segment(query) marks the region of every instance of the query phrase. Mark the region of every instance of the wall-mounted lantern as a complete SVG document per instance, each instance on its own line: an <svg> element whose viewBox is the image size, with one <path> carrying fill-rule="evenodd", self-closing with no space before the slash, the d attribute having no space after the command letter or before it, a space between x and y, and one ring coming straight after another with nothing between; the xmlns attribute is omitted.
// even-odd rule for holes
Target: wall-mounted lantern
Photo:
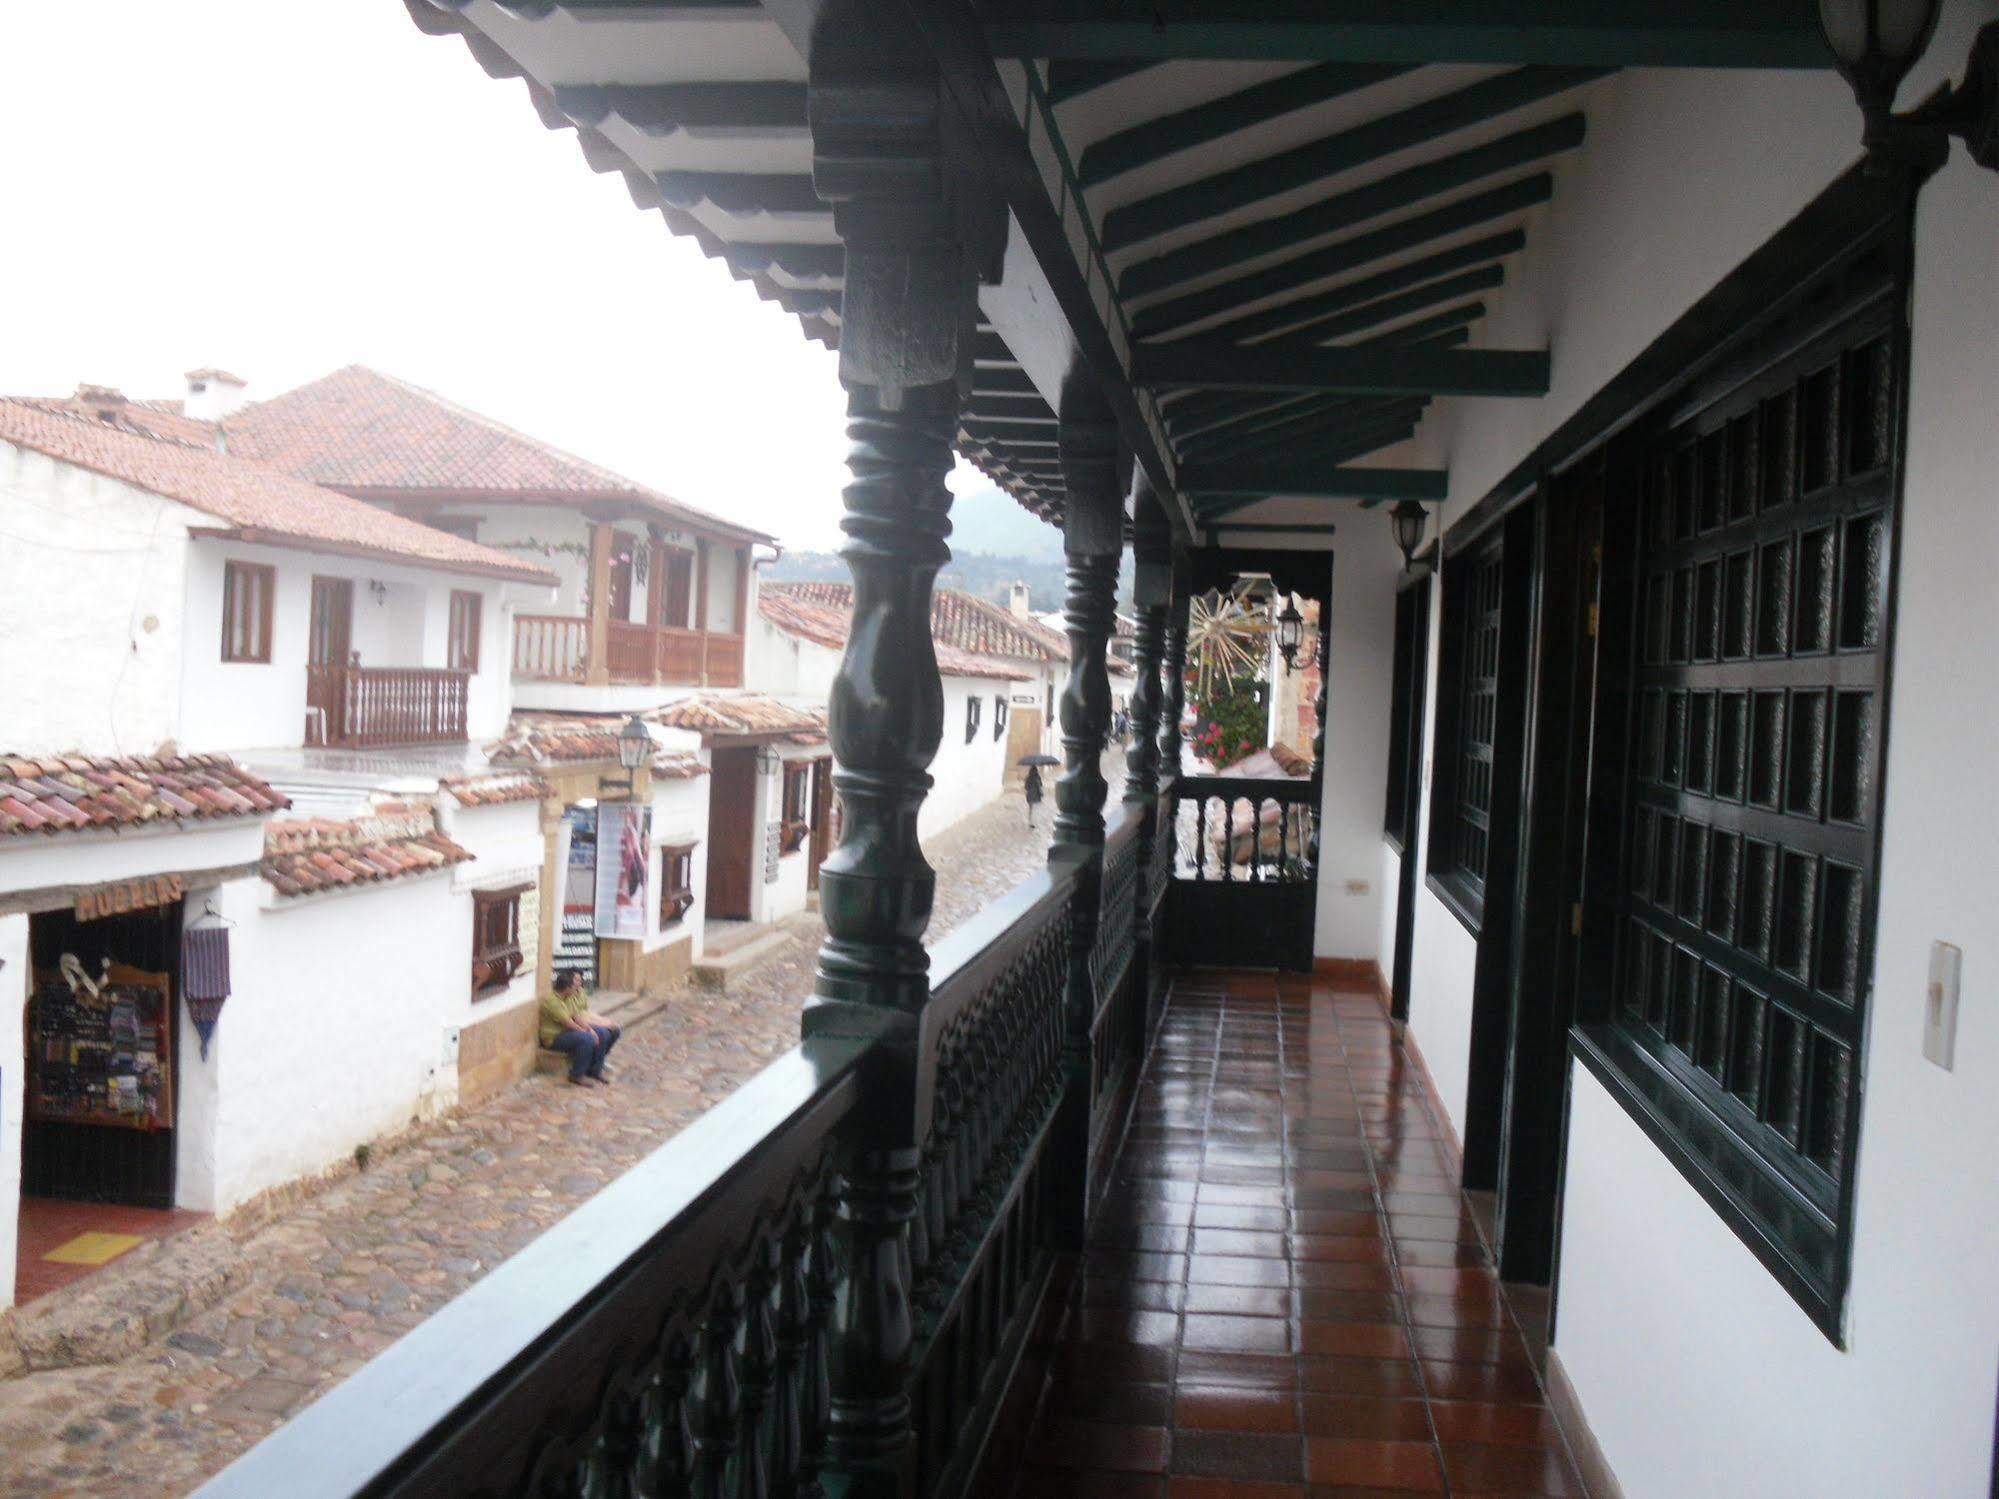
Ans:
<svg viewBox="0 0 1999 1499"><path fill-rule="evenodd" d="M1968 56L1962 81L1947 87L1916 108L1901 114L1891 112L1896 90L1928 46L1937 23L1942 0L1818 0L1821 28L1838 70L1852 88L1864 118L1863 142L1870 153L1900 159L1923 169L1941 166L1948 152L1948 136L1962 138L1973 161L1989 169L1999 170L1999 22L1988 23L1977 33Z"/></svg>
<svg viewBox="0 0 1999 1499"><path fill-rule="evenodd" d="M1390 514L1395 541L1405 560L1405 568L1412 563L1415 552L1422 542L1427 523L1427 510L1421 503L1413 500L1402 500L1392 507Z"/></svg>
<svg viewBox="0 0 1999 1499"><path fill-rule="evenodd" d="M1275 633L1278 649L1282 657L1287 673L1294 669L1297 655L1303 638L1303 618L1296 606L1295 600L1287 595L1284 610L1275 617Z"/></svg>
<svg viewBox="0 0 1999 1499"><path fill-rule="evenodd" d="M627 790L634 789L636 769L648 762L654 747L650 732L642 718L635 714L629 717L618 735L617 752L620 765L627 773L623 780L600 779L600 789L621 787Z"/></svg>

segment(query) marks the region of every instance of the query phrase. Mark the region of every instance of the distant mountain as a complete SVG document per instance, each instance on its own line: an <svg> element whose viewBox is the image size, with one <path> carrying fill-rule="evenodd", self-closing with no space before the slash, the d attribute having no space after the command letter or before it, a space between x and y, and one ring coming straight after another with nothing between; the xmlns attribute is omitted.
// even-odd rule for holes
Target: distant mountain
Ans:
<svg viewBox="0 0 1999 1499"><path fill-rule="evenodd" d="M1040 613L1061 609L1066 583L1061 530L1034 517L998 489L989 489L954 499L952 511L951 561L939 576L939 584L1004 603L1015 579L1029 584L1032 611ZM771 581L849 581L849 571L843 559L831 552L789 551L762 574ZM1120 576L1119 600L1129 599L1129 555Z"/></svg>

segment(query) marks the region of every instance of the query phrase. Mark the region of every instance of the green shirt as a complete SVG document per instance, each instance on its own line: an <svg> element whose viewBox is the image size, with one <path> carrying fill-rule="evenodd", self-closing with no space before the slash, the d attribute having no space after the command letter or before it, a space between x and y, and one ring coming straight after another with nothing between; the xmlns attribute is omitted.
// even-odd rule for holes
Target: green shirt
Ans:
<svg viewBox="0 0 1999 1499"><path fill-rule="evenodd" d="M540 1045L548 1047L558 1033L568 1028L564 1022L581 1015L587 1010L587 999L579 987L566 996L552 990L540 1001Z"/></svg>

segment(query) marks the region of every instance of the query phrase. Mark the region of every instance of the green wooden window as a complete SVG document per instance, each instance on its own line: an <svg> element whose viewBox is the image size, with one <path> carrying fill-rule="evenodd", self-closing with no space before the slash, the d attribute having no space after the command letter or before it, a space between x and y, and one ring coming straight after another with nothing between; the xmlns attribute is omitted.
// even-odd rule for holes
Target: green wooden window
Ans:
<svg viewBox="0 0 1999 1499"><path fill-rule="evenodd" d="M1436 771L1432 791L1428 876L1466 921L1475 927L1481 921L1490 848L1505 560L1501 532L1495 528L1492 539L1447 562L1443 571L1444 650L1441 658L1438 730L1434 750Z"/></svg>

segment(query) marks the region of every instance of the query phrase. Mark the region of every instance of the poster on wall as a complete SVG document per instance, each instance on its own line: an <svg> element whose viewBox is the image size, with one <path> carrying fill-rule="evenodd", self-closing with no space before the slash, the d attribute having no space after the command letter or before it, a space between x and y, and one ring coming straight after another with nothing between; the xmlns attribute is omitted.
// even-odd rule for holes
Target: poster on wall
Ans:
<svg viewBox="0 0 1999 1499"><path fill-rule="evenodd" d="M595 883L597 856L597 810L593 807L570 807L565 810L563 831L567 844L558 927L551 962L555 973L574 972L587 986L596 984L596 956Z"/></svg>
<svg viewBox="0 0 1999 1499"><path fill-rule="evenodd" d="M596 932L600 938L642 939L646 934L651 845L651 807L625 803L599 806L596 882Z"/></svg>

